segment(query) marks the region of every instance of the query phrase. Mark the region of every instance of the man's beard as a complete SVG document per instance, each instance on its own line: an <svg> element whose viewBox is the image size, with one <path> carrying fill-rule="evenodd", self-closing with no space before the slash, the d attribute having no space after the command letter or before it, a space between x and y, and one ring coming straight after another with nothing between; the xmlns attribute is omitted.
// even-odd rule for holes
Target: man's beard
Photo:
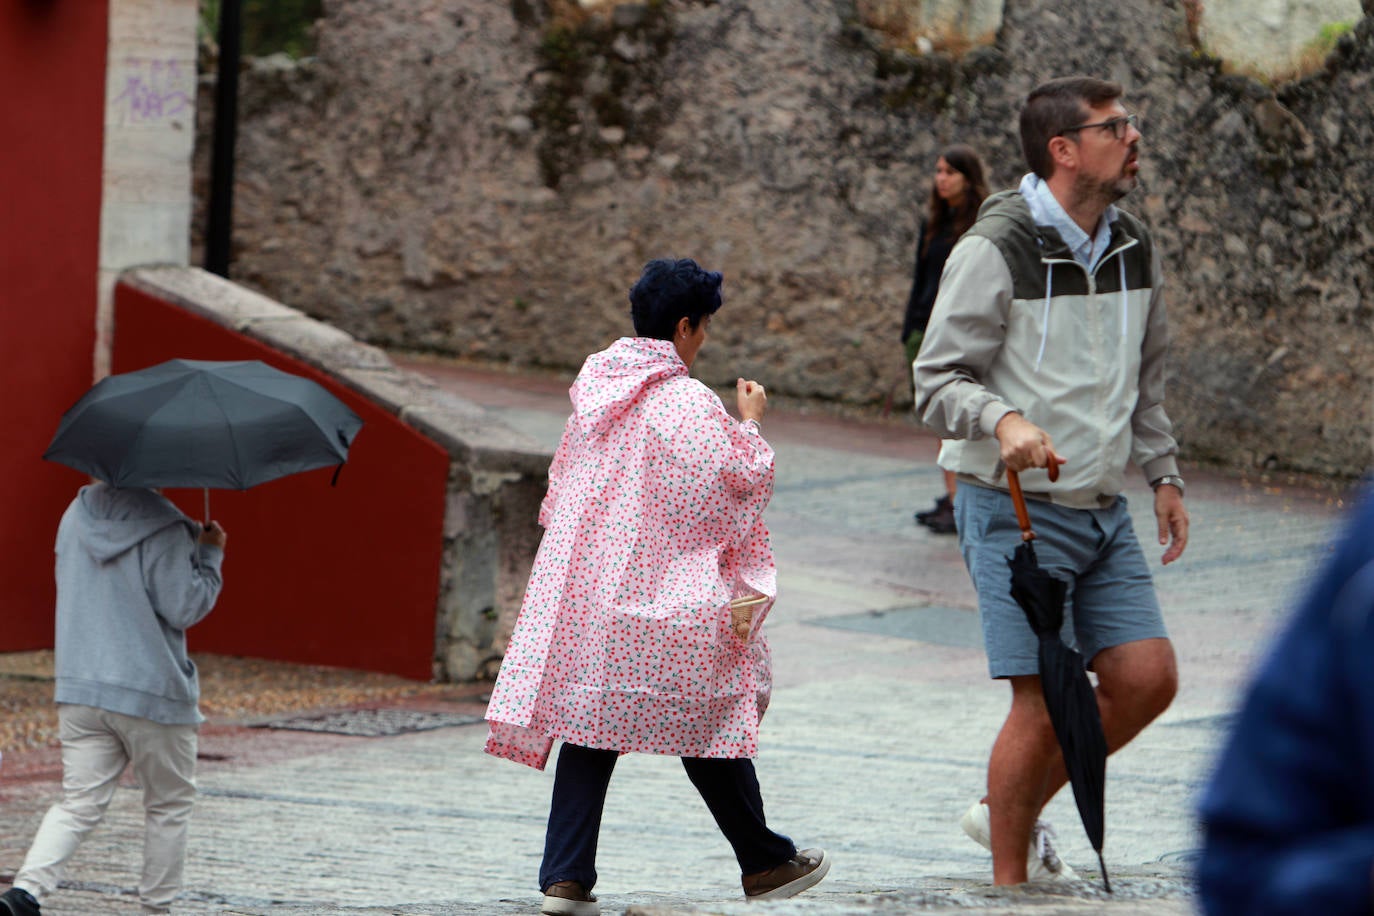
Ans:
<svg viewBox="0 0 1374 916"><path fill-rule="evenodd" d="M1076 179L1074 193L1079 200L1098 203L1105 207L1121 199L1134 190L1138 183L1138 176L1123 174L1111 180L1101 180L1080 174Z"/></svg>

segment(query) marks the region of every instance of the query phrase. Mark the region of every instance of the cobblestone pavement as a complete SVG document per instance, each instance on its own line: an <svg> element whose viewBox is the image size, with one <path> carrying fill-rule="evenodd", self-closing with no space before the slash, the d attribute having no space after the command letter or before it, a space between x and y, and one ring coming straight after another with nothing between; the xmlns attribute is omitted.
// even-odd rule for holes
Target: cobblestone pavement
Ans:
<svg viewBox="0 0 1374 916"><path fill-rule="evenodd" d="M941 485L933 440L905 420L856 420L777 407L762 424L777 453L777 488L769 513L780 570L780 602L769 622L777 682L757 764L771 823L803 845L824 845L835 859L830 876L812 892L787 902L744 905L732 857L675 759L623 757L607 803L599 859L602 912L662 916L775 913L784 916L923 912L1177 914L1194 912L1188 877L1198 839L1191 809L1249 666L1323 552L1341 503L1337 491L1287 482L1237 480L1188 469L1193 534L1185 559L1155 574L1180 659L1182 690L1166 716L1108 763L1106 858L1117 894L1105 896L1068 791L1048 807L1062 855L1089 880L1061 887L992 888L989 855L962 835L956 819L983 790L985 757L1008 704L1007 688L986 678L971 590L953 539L914 526L911 512L928 506ZM536 873L552 776L484 756L480 724L373 738L249 728L253 716L218 714L203 731L200 787L183 913L517 914L537 912ZM117 794L106 823L86 842L44 914L131 912L142 830L137 788L128 783ZM555 442L566 414L566 382L415 363L451 391L483 404L538 441ZM17 867L54 787L55 755L47 749L8 759L0 773L0 881ZM368 703L459 714L481 712L477 696L452 689L370 698ZM1148 489L1129 490L1142 539L1156 556Z"/></svg>

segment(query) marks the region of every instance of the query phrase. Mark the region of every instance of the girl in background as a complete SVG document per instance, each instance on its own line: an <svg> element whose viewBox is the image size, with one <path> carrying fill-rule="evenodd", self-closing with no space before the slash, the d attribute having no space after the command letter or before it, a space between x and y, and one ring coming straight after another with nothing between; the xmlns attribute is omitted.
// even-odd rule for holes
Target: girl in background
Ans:
<svg viewBox="0 0 1374 916"><path fill-rule="evenodd" d="M977 153L967 145L957 144L945 148L938 158L927 209L919 228L913 280L901 335L909 368L914 361L922 341L937 293L944 264L958 238L971 227L988 192L983 164ZM933 509L915 513L916 521L939 534L956 534L952 500L955 490L955 476L947 470L944 474L946 492L938 498Z"/></svg>

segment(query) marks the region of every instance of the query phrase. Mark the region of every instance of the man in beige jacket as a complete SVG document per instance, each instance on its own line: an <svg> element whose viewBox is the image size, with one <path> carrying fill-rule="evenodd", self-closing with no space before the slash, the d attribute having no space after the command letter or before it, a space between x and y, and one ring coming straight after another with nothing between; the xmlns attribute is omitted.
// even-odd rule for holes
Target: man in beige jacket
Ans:
<svg viewBox="0 0 1374 916"><path fill-rule="evenodd" d="M1064 637L1082 653L1098 676L1097 699L1110 752L1128 743L1170 704L1178 686L1176 665L1148 568L1121 493L1127 463L1139 465L1152 485L1163 564L1177 560L1187 544L1188 523L1171 424L1163 406L1167 330L1159 259L1145 225L1113 204L1137 185L1139 130L1121 102L1121 86L1088 77L1051 80L1031 92L1021 115L1021 141L1031 171L1017 190L993 196L949 257L925 341L914 364L917 411L923 422L946 437L939 463L959 476L956 516L961 547L977 593L991 675L1010 681L1013 705L992 749L986 797L969 808L961 822L966 833L992 851L995 884L1076 877L1054 852L1039 813L1067 778L1039 685L1036 638L1009 592L1006 559L1020 540L1005 479L1007 468L1020 473L1034 516L1040 565L1070 584ZM1051 483L1045 468L1060 466L1058 481Z"/></svg>

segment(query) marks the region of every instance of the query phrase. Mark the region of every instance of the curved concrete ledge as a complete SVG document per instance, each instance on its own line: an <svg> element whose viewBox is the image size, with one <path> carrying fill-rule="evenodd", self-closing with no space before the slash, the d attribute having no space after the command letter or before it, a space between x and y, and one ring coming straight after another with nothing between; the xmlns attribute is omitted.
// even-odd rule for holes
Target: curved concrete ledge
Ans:
<svg viewBox="0 0 1374 916"><path fill-rule="evenodd" d="M494 676L516 617L539 536L537 510L547 485L551 451L487 414L482 408L443 390L427 378L396 366L384 351L276 301L198 268L148 267L127 271L119 283L248 338L320 371L439 446L449 457L447 497L443 509L442 569L435 628L434 673L439 679L460 681Z"/></svg>
<svg viewBox="0 0 1374 916"><path fill-rule="evenodd" d="M535 442L488 415L482 408L446 392L425 377L397 367L382 349L362 342L343 331L242 286L198 268L156 267L132 269L121 276L120 282L161 298L222 326L259 341L316 368L384 408L449 451L456 459L487 469L546 475L551 454Z"/></svg>

